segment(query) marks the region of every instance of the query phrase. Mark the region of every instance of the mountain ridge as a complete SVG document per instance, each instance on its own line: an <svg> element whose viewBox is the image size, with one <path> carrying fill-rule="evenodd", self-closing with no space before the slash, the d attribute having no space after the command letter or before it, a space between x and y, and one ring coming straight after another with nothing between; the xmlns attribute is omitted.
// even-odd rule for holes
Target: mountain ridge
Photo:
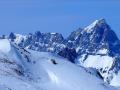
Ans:
<svg viewBox="0 0 120 90"><path fill-rule="evenodd" d="M34 51L29 49L25 49L20 47L16 44L12 42L7 39L0 39L0 44L4 45L2 46L4 47L0 46L0 90L74 90L72 89L81 90L81 89L88 90L119 90L116 88L112 87L109 85L103 82L103 80L102 80L96 76L92 75L92 73L88 73L89 70L84 69L86 68L80 67L79 67L68 61L68 60L58 56L52 53L46 52L42 52ZM86 87L86 85L88 86L89 84L89 87Z"/></svg>
<svg viewBox="0 0 120 90"><path fill-rule="evenodd" d="M75 31L74 31L66 38L63 37L62 34L56 33L42 33L39 31L38 31L33 34L31 33L27 35L23 35L12 33L9 35L8 39L15 43L19 46L23 48L31 49L37 51L51 52L59 55L78 65L88 68L92 68L97 69L97 70L104 80L106 82L110 84L114 78L114 76L116 76L120 69L120 41L116 34L115 33L110 27L107 23L105 19L101 19L93 22L93 23L86 27L82 29L80 28Z"/></svg>

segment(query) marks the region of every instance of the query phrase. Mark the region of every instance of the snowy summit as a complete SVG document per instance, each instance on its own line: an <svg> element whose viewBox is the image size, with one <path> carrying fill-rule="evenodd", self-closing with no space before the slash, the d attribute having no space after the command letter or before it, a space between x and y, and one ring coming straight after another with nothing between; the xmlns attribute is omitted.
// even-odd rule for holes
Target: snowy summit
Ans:
<svg viewBox="0 0 120 90"><path fill-rule="evenodd" d="M99 19L101 20L97 20L85 28L83 29L80 28L75 31L72 32L67 38L63 38L62 34L56 33L42 33L38 31L34 33L30 33L27 35L22 35L14 33L12 33L8 36L0 38L0 90L119 90L120 85L119 81L120 73L120 61L119 63L120 57L120 41L113 30L110 27L106 22L105 19Z"/></svg>

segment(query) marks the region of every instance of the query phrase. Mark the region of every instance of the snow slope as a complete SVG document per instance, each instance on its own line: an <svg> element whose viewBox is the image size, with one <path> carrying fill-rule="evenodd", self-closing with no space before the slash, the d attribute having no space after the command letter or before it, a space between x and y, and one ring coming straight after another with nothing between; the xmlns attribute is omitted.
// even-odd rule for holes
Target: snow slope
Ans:
<svg viewBox="0 0 120 90"><path fill-rule="evenodd" d="M16 44L11 43L6 39L4 40L0 40L0 83L0 90L75 90L118 90L106 84L99 78L91 74L87 73L85 69L81 67L79 67L75 65L63 58L50 53L33 51L31 50L26 50L17 46Z"/></svg>
<svg viewBox="0 0 120 90"><path fill-rule="evenodd" d="M119 87L120 89L120 70L118 73L114 75L114 77L111 82L110 85L117 87Z"/></svg>
<svg viewBox="0 0 120 90"><path fill-rule="evenodd" d="M10 51L10 44L8 40L6 38L5 40L1 39L0 42L0 51L4 53L6 53Z"/></svg>
<svg viewBox="0 0 120 90"><path fill-rule="evenodd" d="M103 80L108 83L110 83L113 78L115 73L116 73L114 69L113 71L112 69L115 63L115 58L113 57L108 56L106 55L107 56L95 55L88 55L86 60L84 60L85 56L84 54L82 58L79 58L79 63L78 64L84 67L89 68L96 68L94 69L98 70L102 77L104 77Z"/></svg>

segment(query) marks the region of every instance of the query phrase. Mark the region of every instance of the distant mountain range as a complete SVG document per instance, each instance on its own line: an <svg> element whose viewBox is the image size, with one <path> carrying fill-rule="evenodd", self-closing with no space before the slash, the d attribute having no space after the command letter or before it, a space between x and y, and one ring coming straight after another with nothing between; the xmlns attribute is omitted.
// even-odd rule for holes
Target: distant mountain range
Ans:
<svg viewBox="0 0 120 90"><path fill-rule="evenodd" d="M63 37L62 34L56 33L42 33L39 31L38 31L33 34L34 33L29 33L28 35L24 35L18 34L11 32L9 36L4 36L0 38L4 39L6 38L19 47L26 50L28 49L41 52L50 52L52 53L60 56L67 59L73 63L81 67L83 67L87 69L90 68L96 72L97 72L97 75L107 83L113 86L115 86L120 87L120 45L120 41L116 34L115 33L110 27L107 23L105 19L101 19L93 22L93 23L86 27L82 29L83 28L80 28L75 31L74 31L66 38Z"/></svg>

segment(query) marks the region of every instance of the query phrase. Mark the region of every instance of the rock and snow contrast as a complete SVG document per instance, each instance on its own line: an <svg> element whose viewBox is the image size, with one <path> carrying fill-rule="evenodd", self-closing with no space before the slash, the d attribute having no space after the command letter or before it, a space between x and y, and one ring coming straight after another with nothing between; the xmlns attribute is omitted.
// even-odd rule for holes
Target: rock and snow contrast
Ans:
<svg viewBox="0 0 120 90"><path fill-rule="evenodd" d="M99 19L101 20L97 20L88 26L83 29L79 28L78 30L74 31L70 34L68 38L63 38L62 34L56 33L42 33L39 31L35 32L35 34L30 33L27 35L22 35L14 33L12 33L7 37L8 36L1 37L0 42L0 90L75 90L119 90L120 84L120 41L114 32L106 22L105 19Z"/></svg>
<svg viewBox="0 0 120 90"><path fill-rule="evenodd" d="M39 52L30 50L26 50L24 49L19 47L6 39L2 39L1 41L0 39L0 44L2 45L0 48L0 90L75 90L73 89L80 90L116 90L116 89L106 84L99 78L91 74L86 72L86 70L73 64L67 60L61 57L51 53L47 52Z"/></svg>

